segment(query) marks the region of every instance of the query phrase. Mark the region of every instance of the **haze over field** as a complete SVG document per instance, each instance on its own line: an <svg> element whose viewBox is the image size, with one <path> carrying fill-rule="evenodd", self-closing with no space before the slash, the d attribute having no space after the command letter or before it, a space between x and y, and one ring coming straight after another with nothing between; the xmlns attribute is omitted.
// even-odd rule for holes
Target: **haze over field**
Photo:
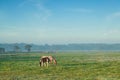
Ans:
<svg viewBox="0 0 120 80"><path fill-rule="evenodd" d="M120 0L0 0L0 43L28 43L43 44L47 43L48 44L59 44L80 43L120 43L120 36L119 38L120 32L120 4L119 6Z"/></svg>

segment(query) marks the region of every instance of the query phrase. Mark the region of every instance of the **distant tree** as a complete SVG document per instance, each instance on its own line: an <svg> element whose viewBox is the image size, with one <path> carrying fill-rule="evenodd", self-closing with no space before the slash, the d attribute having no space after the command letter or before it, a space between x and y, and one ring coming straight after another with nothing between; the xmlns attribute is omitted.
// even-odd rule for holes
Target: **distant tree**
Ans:
<svg viewBox="0 0 120 80"><path fill-rule="evenodd" d="M0 48L0 53L5 53L5 48Z"/></svg>
<svg viewBox="0 0 120 80"><path fill-rule="evenodd" d="M25 49L29 52L31 51L31 47L33 46L30 45L25 45Z"/></svg>
<svg viewBox="0 0 120 80"><path fill-rule="evenodd" d="M15 44L14 49L15 52L19 52L20 51L20 47L16 45Z"/></svg>

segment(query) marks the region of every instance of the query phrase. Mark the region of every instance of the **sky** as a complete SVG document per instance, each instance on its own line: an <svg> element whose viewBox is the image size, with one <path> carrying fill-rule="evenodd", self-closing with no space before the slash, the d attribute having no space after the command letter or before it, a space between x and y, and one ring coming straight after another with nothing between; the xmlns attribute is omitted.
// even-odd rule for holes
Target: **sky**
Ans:
<svg viewBox="0 0 120 80"><path fill-rule="evenodd" d="M120 43L120 0L0 0L0 43L25 43L46 44L60 44L79 43Z"/></svg>

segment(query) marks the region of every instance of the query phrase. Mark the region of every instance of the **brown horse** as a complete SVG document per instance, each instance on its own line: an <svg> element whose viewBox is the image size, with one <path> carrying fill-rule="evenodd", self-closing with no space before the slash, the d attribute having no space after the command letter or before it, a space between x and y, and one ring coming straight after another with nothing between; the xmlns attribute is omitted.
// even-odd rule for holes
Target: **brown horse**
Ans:
<svg viewBox="0 0 120 80"><path fill-rule="evenodd" d="M50 64L54 63L56 66L57 64L57 63L56 59L52 56L42 56L40 59L40 66L44 66L45 63L48 67L48 63L52 63Z"/></svg>

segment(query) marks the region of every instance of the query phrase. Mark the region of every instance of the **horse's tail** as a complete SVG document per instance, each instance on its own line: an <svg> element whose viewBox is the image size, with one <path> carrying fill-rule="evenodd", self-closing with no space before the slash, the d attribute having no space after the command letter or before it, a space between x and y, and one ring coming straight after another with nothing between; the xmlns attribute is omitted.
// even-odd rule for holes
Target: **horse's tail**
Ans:
<svg viewBox="0 0 120 80"><path fill-rule="evenodd" d="M42 65L41 60L40 58L39 62L40 66Z"/></svg>

